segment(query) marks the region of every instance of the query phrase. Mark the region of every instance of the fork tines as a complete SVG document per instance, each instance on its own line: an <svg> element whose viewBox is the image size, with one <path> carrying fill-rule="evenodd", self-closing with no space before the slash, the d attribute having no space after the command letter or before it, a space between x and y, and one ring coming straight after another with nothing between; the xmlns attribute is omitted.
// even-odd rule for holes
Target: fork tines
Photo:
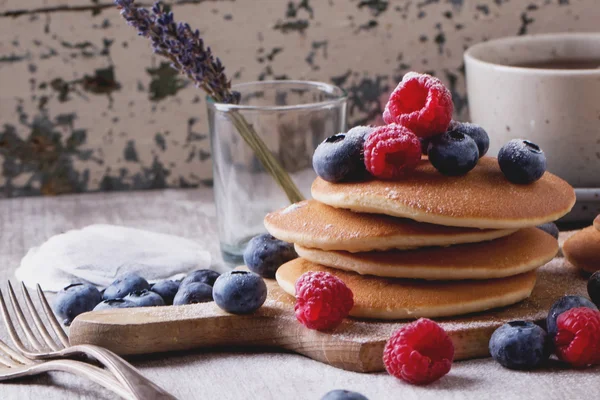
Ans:
<svg viewBox="0 0 600 400"><path fill-rule="evenodd" d="M57 320L39 285L37 285L37 292L44 313L49 322L52 329L58 340L54 339L48 330L33 302L28 290L25 285L21 283L22 296L26 304L26 308L21 306L13 288L9 280L8 285L8 292L13 313L16 317L17 322L32 349L27 348L20 337L15 326L16 324L10 316L9 309L0 289L0 308L10 337L13 342L19 351L26 355L37 352L52 351L57 351L69 345L68 338L60 324ZM34 330L27 319L33 321Z"/></svg>

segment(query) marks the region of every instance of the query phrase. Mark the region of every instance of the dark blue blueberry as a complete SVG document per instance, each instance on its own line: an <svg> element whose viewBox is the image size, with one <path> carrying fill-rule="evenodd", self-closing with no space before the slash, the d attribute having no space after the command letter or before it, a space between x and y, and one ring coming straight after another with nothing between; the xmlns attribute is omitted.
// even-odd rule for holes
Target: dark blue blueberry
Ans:
<svg viewBox="0 0 600 400"><path fill-rule="evenodd" d="M428 156L431 163L442 175L453 176L464 175L475 167L479 159L479 151L474 140L460 132L456 131L450 131L431 139L428 148Z"/></svg>
<svg viewBox="0 0 600 400"><path fill-rule="evenodd" d="M556 224L552 222L551 222L540 225L536 227L542 230L551 235L555 238L558 239L559 235L559 230Z"/></svg>
<svg viewBox="0 0 600 400"><path fill-rule="evenodd" d="M190 273L185 277L181 283L181 287L190 283L203 283L208 285L212 287L217 278L221 275L217 272L209 269L200 269L202 270L197 270Z"/></svg>
<svg viewBox="0 0 600 400"><path fill-rule="evenodd" d="M360 393L346 390L332 390L323 396L320 400L367 400L369 399Z"/></svg>
<svg viewBox="0 0 600 400"><path fill-rule="evenodd" d="M136 291L146 290L150 289L150 285L146 280L135 273L129 273L120 277L111 283L111 285L106 288L103 294L103 299L108 300L112 299L123 298L130 293Z"/></svg>
<svg viewBox="0 0 600 400"><path fill-rule="evenodd" d="M521 321L514 321L503 325L495 331L491 337L489 344L489 350L493 358L504 367L512 369L525 370L533 369L541 365L549 358L551 351L550 342L545 331L540 327L531 322Z"/></svg>
<svg viewBox="0 0 600 400"><path fill-rule="evenodd" d="M363 146L366 138L374 129L370 127L358 126L345 133L336 134L326 139L318 146L313 155L312 163L315 171L321 178L327 181L332 182L350 181L364 178L367 174L363 158Z"/></svg>
<svg viewBox="0 0 600 400"><path fill-rule="evenodd" d="M591 301L584 297L571 295L559 298L552 306L547 317L547 325L546 327L549 335L553 338L557 331L557 320L560 314L568 310L573 308L586 307L594 309L598 309Z"/></svg>
<svg viewBox="0 0 600 400"><path fill-rule="evenodd" d="M534 182L541 178L546 170L546 158L544 153L539 146L529 141L520 139L513 139L501 148L498 154L498 161L500 168L507 179L511 182L518 184L526 184Z"/></svg>
<svg viewBox="0 0 600 400"><path fill-rule="evenodd" d="M251 239L247 245L243 255L244 261L246 265L251 271L256 273L265 278L274 278L277 269L283 264L298 257L297 253L295 252L293 244L279 240L269 234L261 234Z"/></svg>
<svg viewBox="0 0 600 400"><path fill-rule="evenodd" d="M181 305L199 303L209 302L213 301L213 287L205 283L197 282L193 282L185 285L181 285L179 290L176 295L173 301L173 305Z"/></svg>
<svg viewBox="0 0 600 400"><path fill-rule="evenodd" d="M180 282L171 280L163 280L156 283L151 287L151 291L156 293L162 297L166 305L171 305L176 294L180 286Z"/></svg>
<svg viewBox="0 0 600 400"><path fill-rule="evenodd" d="M144 290L133 292L127 295L124 299L132 302L138 307L163 306L165 305L163 298L158 294L152 291Z"/></svg>
<svg viewBox="0 0 600 400"><path fill-rule="evenodd" d="M131 301L123 299L112 299L108 300L105 300L99 303L93 310L94 311L114 309L123 308L131 308L136 307L136 304Z"/></svg>
<svg viewBox="0 0 600 400"><path fill-rule="evenodd" d="M267 288L265 283L260 276L252 272L234 270L226 273L220 276L215 283L213 290L214 299L217 305L222 309L233 314L248 314L253 312L260 308L265 301L267 296Z"/></svg>
<svg viewBox="0 0 600 400"><path fill-rule="evenodd" d="M591 276L588 281L587 287L588 293L591 299L595 304L596 306L600 306L600 271L595 271Z"/></svg>
<svg viewBox="0 0 600 400"><path fill-rule="evenodd" d="M483 157L487 152L489 148L490 142L489 136L485 130L480 126L475 124L464 122L452 121L448 130L451 131L457 131L463 134L472 138L475 142L478 148L479 154L479 158Z"/></svg>
<svg viewBox="0 0 600 400"><path fill-rule="evenodd" d="M96 287L88 284L77 283L67 286L58 292L54 301L54 311L63 321L64 325L69 325L76 316L82 313L93 310L96 305L102 301L102 296Z"/></svg>

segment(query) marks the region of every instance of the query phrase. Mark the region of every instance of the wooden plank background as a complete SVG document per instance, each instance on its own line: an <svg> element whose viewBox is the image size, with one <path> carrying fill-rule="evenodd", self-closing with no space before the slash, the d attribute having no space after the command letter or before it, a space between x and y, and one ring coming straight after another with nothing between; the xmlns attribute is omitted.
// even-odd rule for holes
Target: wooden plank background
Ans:
<svg viewBox="0 0 600 400"><path fill-rule="evenodd" d="M150 51L148 43L127 26L109 0L0 0L0 161L2 166L0 197L76 192L196 186L211 183L211 161L203 93L181 78ZM378 123L387 95L407 70L425 71L439 76L452 90L458 119L468 119L462 53L467 46L489 38L529 33L597 30L599 15L597 0L532 0L527 2L499 0L431 0L407 1L360 0L236 0L182 0L171 3L176 19L183 20L200 29L207 43L223 61L233 82L286 78L319 80L335 83L349 91L349 124Z"/></svg>

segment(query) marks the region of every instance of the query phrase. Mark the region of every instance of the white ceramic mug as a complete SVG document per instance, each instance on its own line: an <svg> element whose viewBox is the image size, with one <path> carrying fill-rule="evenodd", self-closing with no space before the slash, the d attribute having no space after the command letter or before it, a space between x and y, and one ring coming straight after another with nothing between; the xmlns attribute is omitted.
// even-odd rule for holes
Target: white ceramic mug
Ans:
<svg viewBox="0 0 600 400"><path fill-rule="evenodd" d="M548 169L566 180L576 188L600 188L600 69L547 69L518 67L520 65L553 61L600 60L600 33L562 33L505 38L481 43L470 47L465 53L466 77L471 120L488 130L491 140L489 155L497 156L498 150L512 138L526 138L539 145L546 153Z"/></svg>

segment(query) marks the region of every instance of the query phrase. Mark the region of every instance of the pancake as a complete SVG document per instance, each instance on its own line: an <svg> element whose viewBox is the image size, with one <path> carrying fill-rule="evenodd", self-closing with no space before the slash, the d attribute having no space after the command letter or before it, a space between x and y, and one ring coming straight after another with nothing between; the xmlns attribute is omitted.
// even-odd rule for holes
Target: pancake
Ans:
<svg viewBox="0 0 600 400"><path fill-rule="evenodd" d="M331 207L314 200L300 202L266 215L264 222L266 229L278 239L306 247L328 250L342 250L352 252L395 249L405 249L429 246L446 246L463 243L479 242L498 238L513 233L514 229L495 230L470 228L451 227L422 223L407 219L375 214L356 213L348 210Z"/></svg>
<svg viewBox="0 0 600 400"><path fill-rule="evenodd" d="M464 176L450 177L441 174L426 160L422 160L418 167L404 179L395 181L372 180L363 182L343 183L330 183L318 178L312 184L312 195L316 200L334 207L350 209L354 211L390 215L434 224L452 226L497 229L513 229L534 226L553 221L568 213L575 203L575 194L573 189L567 182L546 171L540 180L528 185L520 185L509 182L502 173L495 158L483 157L475 168Z"/></svg>
<svg viewBox="0 0 600 400"><path fill-rule="evenodd" d="M382 252L350 253L343 251L325 251L296 245L296 251L300 257L319 264L338 269L353 271L362 275L370 275L395 278L412 278L434 280L488 279L510 276L528 272L549 262L558 253L558 241L538 228L525 228L509 236L488 242L461 245L448 247L426 248L404 251L397 250Z"/></svg>
<svg viewBox="0 0 600 400"><path fill-rule="evenodd" d="M593 225L599 232L600 230L600 215L599 215L594 219L593 224Z"/></svg>
<svg viewBox="0 0 600 400"><path fill-rule="evenodd" d="M295 295L295 282L304 273L310 271L326 271L340 278L354 293L354 306L350 312L351 316L359 318L393 320L426 317L439 317L460 315L487 310L516 303L529 297L535 285L536 276L534 271L506 278L477 281L428 281L405 279L395 279L365 276L350 272L335 269L316 264L302 258L298 258L283 265L277 270L276 279L281 288L291 295Z"/></svg>
<svg viewBox="0 0 600 400"><path fill-rule="evenodd" d="M586 272L592 273L600 269L600 231L593 226L585 228L568 238L563 245L562 250L564 255L570 263Z"/></svg>

